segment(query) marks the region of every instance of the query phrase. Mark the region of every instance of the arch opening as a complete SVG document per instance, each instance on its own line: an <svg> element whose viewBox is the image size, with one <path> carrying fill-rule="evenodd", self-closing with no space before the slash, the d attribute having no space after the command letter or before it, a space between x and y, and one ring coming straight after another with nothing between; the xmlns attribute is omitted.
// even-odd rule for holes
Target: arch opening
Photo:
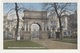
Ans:
<svg viewBox="0 0 80 53"><path fill-rule="evenodd" d="M32 24L31 27L31 31L39 31L40 29L39 25L37 24Z"/></svg>
<svg viewBox="0 0 80 53"><path fill-rule="evenodd" d="M36 23L35 23L31 25L31 37L34 38L39 38L40 34L39 36L40 26L40 25Z"/></svg>

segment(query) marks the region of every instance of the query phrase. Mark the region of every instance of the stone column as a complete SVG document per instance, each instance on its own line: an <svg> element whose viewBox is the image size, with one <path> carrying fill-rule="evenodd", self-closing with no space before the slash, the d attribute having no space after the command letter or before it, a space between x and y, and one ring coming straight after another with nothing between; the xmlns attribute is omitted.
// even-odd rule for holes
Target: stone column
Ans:
<svg viewBox="0 0 80 53"><path fill-rule="evenodd" d="M45 21L45 31L47 31L47 23Z"/></svg>
<svg viewBox="0 0 80 53"><path fill-rule="evenodd" d="M45 31L47 31L47 23L45 26Z"/></svg>
<svg viewBox="0 0 80 53"><path fill-rule="evenodd" d="M24 29L26 32L26 23L23 25L25 25L25 29Z"/></svg>
<svg viewBox="0 0 80 53"><path fill-rule="evenodd" d="M65 17L65 28L67 31L67 17Z"/></svg>
<svg viewBox="0 0 80 53"><path fill-rule="evenodd" d="M28 25L28 32L29 30L29 23Z"/></svg>
<svg viewBox="0 0 80 53"><path fill-rule="evenodd" d="M44 31L44 23L42 23L42 31Z"/></svg>
<svg viewBox="0 0 80 53"><path fill-rule="evenodd" d="M28 20L26 23L26 31L28 31Z"/></svg>
<svg viewBox="0 0 80 53"><path fill-rule="evenodd" d="M23 23L23 26L25 32L25 23Z"/></svg>

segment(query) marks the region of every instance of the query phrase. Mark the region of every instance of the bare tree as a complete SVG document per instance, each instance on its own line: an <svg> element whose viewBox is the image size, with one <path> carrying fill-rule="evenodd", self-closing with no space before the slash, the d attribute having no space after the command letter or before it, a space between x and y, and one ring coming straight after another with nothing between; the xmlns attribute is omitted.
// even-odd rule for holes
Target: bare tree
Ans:
<svg viewBox="0 0 80 53"><path fill-rule="evenodd" d="M69 6L72 4L69 3L44 3L42 4L44 9L48 11L52 11L56 13L57 17L59 20L60 32L60 39L62 39L62 28L61 19L63 15L65 15L66 12L71 13L67 10L69 10Z"/></svg>
<svg viewBox="0 0 80 53"><path fill-rule="evenodd" d="M19 24L19 20L18 9L17 3L15 3L15 8L17 20L16 31L15 33L16 37L16 42L17 40L18 32Z"/></svg>
<svg viewBox="0 0 80 53"><path fill-rule="evenodd" d="M18 4L20 3L15 3L15 7L9 10L6 16L8 17L9 14L11 19L12 16L12 20L13 19L15 15L16 15L17 19L16 27L15 34L15 40L17 41L18 32L19 26L19 18L20 14L18 14L20 12L24 10L32 10L34 8L29 8L29 9L25 7L22 3ZM16 12L16 14L15 13L13 12ZM21 5L22 5L22 6L21 7Z"/></svg>
<svg viewBox="0 0 80 53"><path fill-rule="evenodd" d="M17 19L16 27L15 34L15 40L17 41L18 32L19 26L19 17L20 15L18 13L22 11L27 9L28 8L18 6L17 2L16 4L15 2L15 8L10 9L6 15L8 19L8 15L10 15L10 19L12 17L11 21L15 16L16 15ZM16 14L15 13L13 12L16 12Z"/></svg>

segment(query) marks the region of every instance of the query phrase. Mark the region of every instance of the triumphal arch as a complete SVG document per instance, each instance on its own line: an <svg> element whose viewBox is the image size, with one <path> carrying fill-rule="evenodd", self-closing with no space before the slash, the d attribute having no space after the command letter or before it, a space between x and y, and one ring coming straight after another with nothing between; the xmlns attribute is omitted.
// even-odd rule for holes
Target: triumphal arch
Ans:
<svg viewBox="0 0 80 53"><path fill-rule="evenodd" d="M33 38L46 39L48 38L48 32L47 21L48 23L47 12L45 11L34 11L24 10L23 25L24 23L23 28L25 29L21 32L24 32L22 33L23 39L29 39ZM36 32L34 29L34 32L39 33L37 35L33 37L31 31L32 33L31 28L32 24L35 24L39 26L39 31ZM34 33L33 35L35 35Z"/></svg>

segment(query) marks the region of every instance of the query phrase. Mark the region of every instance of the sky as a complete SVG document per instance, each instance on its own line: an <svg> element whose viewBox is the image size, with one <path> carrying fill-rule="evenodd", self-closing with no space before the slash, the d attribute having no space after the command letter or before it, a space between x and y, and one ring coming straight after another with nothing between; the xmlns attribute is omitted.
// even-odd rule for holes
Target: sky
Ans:
<svg viewBox="0 0 80 53"><path fill-rule="evenodd" d="M19 5L18 3L19 7L24 7L29 9L30 8L36 10L40 10L41 12L42 8L42 5L39 3L19 3ZM15 8L15 4L13 3L4 3L3 5L3 9L4 13L10 12L9 11L10 9Z"/></svg>
<svg viewBox="0 0 80 53"><path fill-rule="evenodd" d="M24 7L28 9L38 10L38 11L41 11L42 10L42 5L40 3L18 3L18 7ZM3 4L3 12L5 16L10 11L11 12L10 10L13 8L15 8L15 3L5 3ZM11 17L15 17L14 19L16 18L15 11L14 11L15 9L12 11L13 12L13 14L9 13L8 16L9 19L12 19ZM22 12L19 12L19 15L20 17L23 17L24 14ZM14 14L14 15L13 15Z"/></svg>
<svg viewBox="0 0 80 53"><path fill-rule="evenodd" d="M43 6L42 5L41 3L18 3L18 7L24 7L28 9L34 9L32 10L42 11ZM15 7L15 3L3 3L3 12L5 16L12 8L16 8ZM67 7L71 9L72 13L76 10L77 6L78 5L72 4L73 5L69 7ZM11 19L12 19L11 16L15 16L16 19L15 11L13 11L14 13L13 14L15 15L9 15L8 18ZM20 13L20 18L21 16L22 18L23 14L22 12L18 12ZM14 10L15 10L16 9L14 9Z"/></svg>
<svg viewBox="0 0 80 53"><path fill-rule="evenodd" d="M18 5L19 7L25 7L25 8L29 9L29 8L34 10L42 11L42 6L41 3L18 3ZM3 4L3 12L5 16L10 11L10 9L15 8L15 4L14 3L5 3ZM73 5L75 5L75 6L72 6L68 8L72 9L73 11L76 10L77 6L74 3ZM35 30L33 28L37 28L37 29L40 28L34 24L34 26L32 26L33 27L32 30ZM9 16L9 19L12 19L11 16ZM19 13L19 16L20 14L22 15L22 13ZM16 18L16 15L13 15ZM15 14L15 11L14 11ZM35 27L34 27L35 26Z"/></svg>
<svg viewBox="0 0 80 53"><path fill-rule="evenodd" d="M18 3L19 7L31 8L32 9L41 11L42 10L42 6L41 3ZM15 8L15 4L13 3L4 3L3 6L3 10L6 15L7 11L8 13L10 9ZM75 10L75 9L77 6L74 4L72 4L76 6L68 7L71 9Z"/></svg>

